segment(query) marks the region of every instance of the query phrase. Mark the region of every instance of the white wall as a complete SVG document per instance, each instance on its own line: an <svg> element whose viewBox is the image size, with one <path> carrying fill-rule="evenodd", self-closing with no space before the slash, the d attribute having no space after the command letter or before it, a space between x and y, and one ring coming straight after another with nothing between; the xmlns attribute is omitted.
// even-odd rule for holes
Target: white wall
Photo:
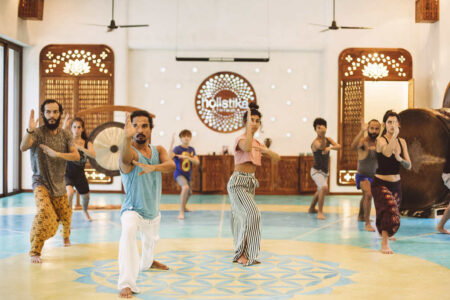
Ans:
<svg viewBox="0 0 450 300"><path fill-rule="evenodd" d="M441 107L444 90L450 78L450 1L440 1L440 21L434 24L415 24L413 0L342 0L336 1L336 19L339 25L375 27L371 30L343 30L319 33L320 28L306 23L330 24L332 15L331 0L116 0L116 18L119 23L150 23L150 28L117 31L108 34L101 28L84 26L79 23L109 23L110 0L45 0L44 21L24 21L17 18L17 0L1 0L0 5L0 34L29 45L24 54L24 115L38 103L38 52L46 45L52 43L105 43L114 50L116 59L115 103L144 107L157 114L154 141L168 147L170 134L184 127L195 129L198 134L192 141L201 154L220 150L222 145L230 144L235 135L215 134L200 123L193 109L193 98L199 83L210 74L224 70L234 71L246 77L254 87L264 115L264 134L260 137L270 136L273 140L273 148L285 155L294 155L307 151L314 135L311 124L313 117L322 116L328 120L328 135L337 139L337 108L338 98L337 65L339 52L348 47L369 47L404 48L412 54L416 107ZM269 63L199 63L175 62L175 56L185 54L215 56L259 56L267 54L268 46L271 59ZM353 187L340 187L336 185L336 155L332 153L331 192L355 191ZM30 177L24 172L24 188L30 188ZM24 170L28 165L28 153L24 157ZM190 71L194 65L200 70L195 74ZM173 88L178 81L183 85L180 89ZM178 114L183 118L178 123L174 118ZM284 134L291 131L292 137L288 140ZM305 83L310 87L305 91L300 87ZM269 121L272 115L276 116L277 122ZM166 67L166 72L160 73L160 66ZM261 69L260 73L254 73L255 66ZM286 72L286 68L293 68L291 75ZM290 107L284 103L288 100L293 101ZM144 89L145 82L149 83L149 89ZM167 104L159 104L163 97ZM165 136L157 135L163 129ZM273 82L277 89L269 88ZM307 116L307 123L300 119Z"/></svg>
<svg viewBox="0 0 450 300"><path fill-rule="evenodd" d="M198 153L220 153L223 145L228 145L231 149L235 138L243 132L222 134L214 132L201 123L195 111L194 104L196 91L204 79L218 71L232 71L244 76L252 85L256 92L257 101L261 107L262 115L263 131L258 138L262 140L266 137L273 139L272 149L283 155L297 155L301 152L310 152L310 143L315 135L312 126L314 116L323 116L322 109L325 105L321 84L322 72L322 53L317 51L289 52L272 52L270 63L220 63L176 62L173 57L173 53L168 51L155 51L131 50L129 56L129 68L135 70L129 74L130 99L129 104L146 109L156 115L152 142L169 147L172 134L187 128L197 133L192 142ZM194 67L199 70L195 73L191 72ZM177 83L181 83L181 88L176 88ZM182 118L177 121L177 116Z"/></svg>
<svg viewBox="0 0 450 300"><path fill-rule="evenodd" d="M385 108L388 107L392 109L396 112L402 111L408 108L408 81L364 81L364 115L365 123L375 118L381 122L386 110Z"/></svg>

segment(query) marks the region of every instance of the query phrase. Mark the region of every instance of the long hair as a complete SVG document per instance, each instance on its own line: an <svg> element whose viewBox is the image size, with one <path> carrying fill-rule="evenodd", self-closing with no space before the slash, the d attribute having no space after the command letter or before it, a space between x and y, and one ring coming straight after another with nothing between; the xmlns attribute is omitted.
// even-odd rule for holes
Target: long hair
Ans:
<svg viewBox="0 0 450 300"><path fill-rule="evenodd" d="M388 118L391 117L396 117L398 122L400 123L400 118L398 114L392 110L387 110L383 117L383 128L382 132L380 136L384 136L386 133L387 132L386 127L386 123Z"/></svg>
<svg viewBox="0 0 450 300"><path fill-rule="evenodd" d="M79 117L77 117L73 119L72 124L72 126L75 122L79 122L81 125L83 130L81 134L81 138L86 141L88 141L88 139L85 127L85 123L83 119Z"/></svg>

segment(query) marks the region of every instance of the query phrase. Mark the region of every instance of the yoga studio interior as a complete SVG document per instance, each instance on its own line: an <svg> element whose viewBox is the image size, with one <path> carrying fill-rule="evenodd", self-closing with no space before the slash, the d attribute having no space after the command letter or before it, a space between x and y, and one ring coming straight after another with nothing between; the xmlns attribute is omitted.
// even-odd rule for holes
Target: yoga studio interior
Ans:
<svg viewBox="0 0 450 300"><path fill-rule="evenodd" d="M450 299L450 202L450 0L0 0L0 299L52 299L312 299Z"/></svg>

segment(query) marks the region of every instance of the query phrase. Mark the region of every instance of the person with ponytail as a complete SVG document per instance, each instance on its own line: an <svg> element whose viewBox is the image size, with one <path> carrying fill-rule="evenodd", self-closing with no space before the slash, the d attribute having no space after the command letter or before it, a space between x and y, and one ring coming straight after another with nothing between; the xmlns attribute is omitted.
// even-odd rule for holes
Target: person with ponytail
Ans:
<svg viewBox="0 0 450 300"><path fill-rule="evenodd" d="M92 143L87 137L84 120L78 117L73 119L70 126L70 130L73 136L75 145L80 155L80 160L76 161L70 161L67 163L65 176L66 188L70 207L72 208L72 203L75 192L74 187L80 195L83 209L86 220L91 221L91 218L87 210L90 198L88 181L85 175L84 169L88 157L95 158L96 154ZM70 123L69 117L67 114L63 128L66 130ZM70 241L65 241L65 245L70 245Z"/></svg>
<svg viewBox="0 0 450 300"><path fill-rule="evenodd" d="M258 186L258 182L255 176L256 167L261 165L261 156L265 155L275 162L280 161L280 156L276 153L268 149L265 145L254 138L254 135L261 125L261 115L258 104L252 102L243 116L243 122L245 125L245 132L236 138L234 147L235 153L234 157L235 169L228 182L227 188L231 204L231 226L234 242L234 254L233 261L247 266L259 263L256 259L260 250L260 241L261 237L260 220L261 214L254 200L255 190Z"/></svg>
<svg viewBox="0 0 450 300"><path fill-rule="evenodd" d="M378 231L382 237L381 252L384 254L394 254L389 245L389 240L398 230L400 226L400 216L399 209L402 198L402 194L400 172L400 165L408 170L411 169L411 163L406 142L403 138L398 138L400 127L400 120L399 115L391 110L388 110L383 117L383 130L381 136L377 138L376 147L378 167L373 181L371 185L371 189L374 201L376 212L376 226Z"/></svg>

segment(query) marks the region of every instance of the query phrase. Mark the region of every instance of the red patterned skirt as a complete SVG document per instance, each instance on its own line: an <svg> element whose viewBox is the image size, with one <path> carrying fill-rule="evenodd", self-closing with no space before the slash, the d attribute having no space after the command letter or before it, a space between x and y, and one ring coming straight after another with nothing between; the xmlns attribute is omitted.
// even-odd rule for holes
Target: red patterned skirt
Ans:
<svg viewBox="0 0 450 300"><path fill-rule="evenodd" d="M374 201L376 212L376 226L379 233L386 231L389 236L393 236L398 230L400 226L400 217L399 208L401 203L402 195L401 185L400 181L394 182L385 181L375 177L371 185L371 189Z"/></svg>

